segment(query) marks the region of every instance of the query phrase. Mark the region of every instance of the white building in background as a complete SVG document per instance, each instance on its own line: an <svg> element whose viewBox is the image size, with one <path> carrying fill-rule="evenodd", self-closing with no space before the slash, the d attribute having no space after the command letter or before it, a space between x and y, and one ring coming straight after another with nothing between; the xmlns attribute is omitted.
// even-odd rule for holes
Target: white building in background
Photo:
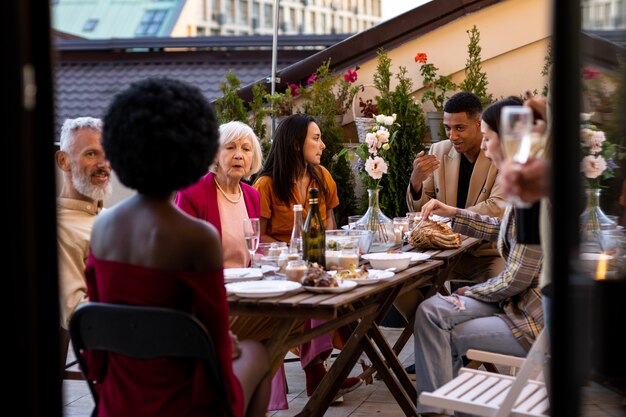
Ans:
<svg viewBox="0 0 626 417"><path fill-rule="evenodd" d="M584 30L621 30L626 29L626 0L582 0L582 25Z"/></svg>
<svg viewBox="0 0 626 417"><path fill-rule="evenodd" d="M129 1L107 0L51 0L53 28L61 32L90 39L133 38L144 37L186 37L224 35L268 35L273 33L274 5L276 0L135 0ZM382 21L381 0L279 0L279 34L301 34L351 34L365 30Z"/></svg>

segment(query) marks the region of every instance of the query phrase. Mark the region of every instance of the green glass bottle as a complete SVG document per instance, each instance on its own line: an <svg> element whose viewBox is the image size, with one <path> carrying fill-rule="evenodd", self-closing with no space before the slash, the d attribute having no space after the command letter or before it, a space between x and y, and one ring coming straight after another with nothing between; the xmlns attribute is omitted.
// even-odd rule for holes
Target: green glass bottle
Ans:
<svg viewBox="0 0 626 417"><path fill-rule="evenodd" d="M316 188L309 188L309 210L303 228L302 236L303 254L303 259L311 263L317 263L320 267L325 267L325 230L319 208L319 202L318 198L319 190Z"/></svg>

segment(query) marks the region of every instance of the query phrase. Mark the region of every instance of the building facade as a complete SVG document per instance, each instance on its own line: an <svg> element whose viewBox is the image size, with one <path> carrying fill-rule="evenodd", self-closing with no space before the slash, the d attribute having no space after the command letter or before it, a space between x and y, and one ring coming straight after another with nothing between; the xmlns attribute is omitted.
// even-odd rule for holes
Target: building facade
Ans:
<svg viewBox="0 0 626 417"><path fill-rule="evenodd" d="M626 0L584 0L582 3L582 25L584 30L622 30L626 29Z"/></svg>
<svg viewBox="0 0 626 417"><path fill-rule="evenodd" d="M107 0L52 0L53 27L59 31L91 39L147 37L185 37L227 35L261 35L273 33L275 0L141 0L129 1ZM381 0L280 0L279 5L279 34L336 34L360 32L382 21Z"/></svg>

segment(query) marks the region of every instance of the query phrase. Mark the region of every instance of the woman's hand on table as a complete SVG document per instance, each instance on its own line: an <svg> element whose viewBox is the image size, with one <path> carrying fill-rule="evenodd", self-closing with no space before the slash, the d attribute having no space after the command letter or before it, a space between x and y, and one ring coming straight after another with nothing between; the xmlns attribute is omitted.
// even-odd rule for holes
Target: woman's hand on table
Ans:
<svg viewBox="0 0 626 417"><path fill-rule="evenodd" d="M229 330L230 338L231 338L232 352L232 358L233 360L239 358L241 354L241 350L240 348L239 341L236 335Z"/></svg>
<svg viewBox="0 0 626 417"><path fill-rule="evenodd" d="M447 217L452 218L456 216L456 212L457 208L445 204L435 199L431 199L421 207L421 219L428 219L431 214L435 214L443 217Z"/></svg>

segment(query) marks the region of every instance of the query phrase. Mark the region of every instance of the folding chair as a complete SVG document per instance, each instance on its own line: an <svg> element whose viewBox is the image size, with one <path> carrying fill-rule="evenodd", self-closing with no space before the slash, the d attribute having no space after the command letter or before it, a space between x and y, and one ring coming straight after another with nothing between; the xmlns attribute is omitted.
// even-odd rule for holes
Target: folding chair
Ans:
<svg viewBox="0 0 626 417"><path fill-rule="evenodd" d="M89 302L78 307L71 318L69 329L71 343L96 405L95 414L99 398L94 386L94 382L88 379L88 367L80 353L86 350L97 350L113 352L131 357L144 359L164 357L198 358L204 360L219 391L217 395L227 416L233 417L234 414L227 400L226 392L211 337L202 323L192 316L182 311L167 308L123 305Z"/></svg>
<svg viewBox="0 0 626 417"><path fill-rule="evenodd" d="M425 391L419 395L419 402L423 404L480 416L507 417L505 416L544 417L549 416L549 405L548 394L544 380L537 379L547 365L548 356L547 337L547 332L543 329L525 359L481 351L469 350L466 355L471 359L515 367L519 366L519 370L516 376L507 375L466 368L462 368L457 377L431 393Z"/></svg>
<svg viewBox="0 0 626 417"><path fill-rule="evenodd" d="M84 376L80 370L74 370L73 367L79 362L75 359L67 363L67 358L69 347L70 340L68 331L61 327L60 326L61 352L61 377L62 381L65 380L85 380Z"/></svg>

